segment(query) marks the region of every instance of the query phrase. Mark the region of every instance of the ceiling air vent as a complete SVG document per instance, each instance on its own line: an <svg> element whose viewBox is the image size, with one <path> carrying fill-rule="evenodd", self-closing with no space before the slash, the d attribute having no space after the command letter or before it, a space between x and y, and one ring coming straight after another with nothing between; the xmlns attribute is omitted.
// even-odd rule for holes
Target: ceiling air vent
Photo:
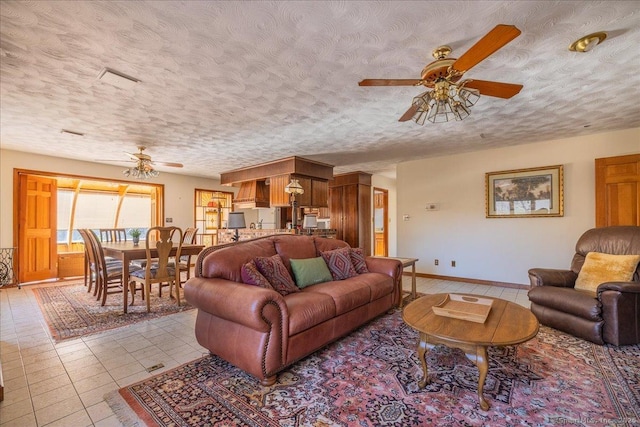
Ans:
<svg viewBox="0 0 640 427"><path fill-rule="evenodd" d="M136 84L140 82L140 80L126 75L117 71L108 68L104 68L99 75L98 78L101 81L110 84L119 88L129 90L134 88Z"/></svg>
<svg viewBox="0 0 640 427"><path fill-rule="evenodd" d="M84 136L84 133L79 132L65 129L62 129L61 132L62 134L66 134L76 136Z"/></svg>

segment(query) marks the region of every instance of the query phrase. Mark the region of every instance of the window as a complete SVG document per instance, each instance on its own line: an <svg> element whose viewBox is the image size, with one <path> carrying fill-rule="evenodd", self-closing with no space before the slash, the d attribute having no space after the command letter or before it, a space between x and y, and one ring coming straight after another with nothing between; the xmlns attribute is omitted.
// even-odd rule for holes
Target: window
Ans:
<svg viewBox="0 0 640 427"><path fill-rule="evenodd" d="M156 191L156 187L137 184L124 184L108 182L81 180L72 180L61 178L58 185L57 202L57 245L70 245L83 242L78 230L84 228L93 229L99 236L99 228L125 228L128 232L133 228L142 229L144 238L146 230L153 225L154 211L153 197Z"/></svg>

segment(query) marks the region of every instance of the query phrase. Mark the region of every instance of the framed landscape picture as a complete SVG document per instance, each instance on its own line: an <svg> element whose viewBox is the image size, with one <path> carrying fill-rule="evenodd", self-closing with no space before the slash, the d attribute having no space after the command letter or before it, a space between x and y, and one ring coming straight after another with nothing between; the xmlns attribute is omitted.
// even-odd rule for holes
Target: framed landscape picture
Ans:
<svg viewBox="0 0 640 427"><path fill-rule="evenodd" d="M563 217L563 165L552 166L486 173L486 218L494 218L539 217Z"/></svg>

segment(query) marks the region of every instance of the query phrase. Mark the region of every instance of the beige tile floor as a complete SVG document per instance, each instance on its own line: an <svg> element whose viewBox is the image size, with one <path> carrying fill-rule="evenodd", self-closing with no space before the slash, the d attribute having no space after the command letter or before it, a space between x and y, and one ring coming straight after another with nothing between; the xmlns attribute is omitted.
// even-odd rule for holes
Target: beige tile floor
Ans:
<svg viewBox="0 0 640 427"><path fill-rule="evenodd" d="M93 426L121 426L114 414L103 398L105 394L205 355L207 350L198 345L193 334L196 309L147 321L101 333L58 343L53 341L29 285L21 288L0 289L0 356L5 389L5 399L0 404L0 427L59 426L70 427ZM442 280L417 278L417 290L424 293L461 292L498 297L529 307L526 290L472 284ZM159 363L164 364L164 368L149 373L146 369ZM410 289L410 278L404 275L403 288Z"/></svg>

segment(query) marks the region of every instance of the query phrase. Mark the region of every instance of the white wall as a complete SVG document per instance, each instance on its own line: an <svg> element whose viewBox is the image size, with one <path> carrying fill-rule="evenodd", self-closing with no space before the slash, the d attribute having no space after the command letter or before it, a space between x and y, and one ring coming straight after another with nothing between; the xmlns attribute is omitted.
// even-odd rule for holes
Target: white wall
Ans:
<svg viewBox="0 0 640 427"><path fill-rule="evenodd" d="M389 244L388 252L389 256L405 256L401 254L398 254L397 239L397 227L398 221L397 214L397 201L396 180L382 175L372 175L372 187L380 188L388 190L388 207L389 211L388 214L389 218L388 229L388 246ZM374 248L374 242L372 242L372 248ZM373 217L372 219L372 228L373 226ZM372 237L373 239L374 233L373 232Z"/></svg>
<svg viewBox="0 0 640 427"><path fill-rule="evenodd" d="M99 164L45 156L8 150L0 150L0 247L13 247L13 176L14 168L56 173L60 173L119 180L123 179L122 171L125 167ZM218 180L167 173L162 171L159 176L153 179L153 183L164 184L165 188L165 218L172 218L173 222L165 225L174 225L182 228L193 226L194 218L194 192L195 188L228 191L233 191L233 187L221 186Z"/></svg>
<svg viewBox="0 0 640 427"><path fill-rule="evenodd" d="M416 268L417 272L430 274L523 284L529 284L527 270L533 267L568 268L574 253L575 242L584 231L595 226L595 158L640 153L640 128L537 143L402 163L397 166L398 230L398 255L419 258ZM544 218L485 218L485 173L497 171L546 166L564 164L564 217ZM426 211L427 202L440 204L438 211ZM410 215L410 221L403 221L403 215ZM451 267L451 260L456 260L456 268ZM434 259L439 259L439 266L434 266Z"/></svg>

